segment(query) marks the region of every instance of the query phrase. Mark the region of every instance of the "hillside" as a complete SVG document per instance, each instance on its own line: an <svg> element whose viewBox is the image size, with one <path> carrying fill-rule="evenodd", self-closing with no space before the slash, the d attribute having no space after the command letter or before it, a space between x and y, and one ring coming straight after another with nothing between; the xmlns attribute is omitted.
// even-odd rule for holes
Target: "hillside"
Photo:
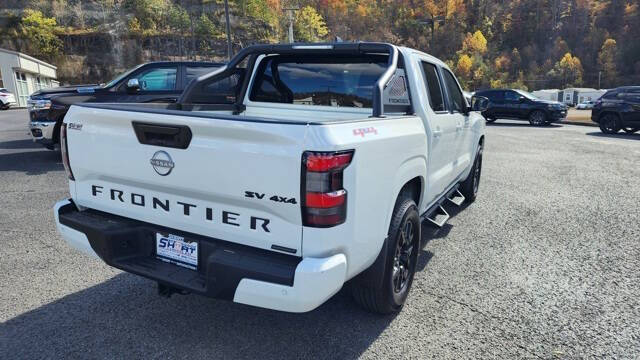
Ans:
<svg viewBox="0 0 640 360"><path fill-rule="evenodd" d="M446 60L469 89L504 86L514 86L531 90L541 88L579 86L598 87L599 80L603 88L627 84L640 84L640 14L638 0L356 0L301 0L294 19L296 40L325 41L338 36L346 41L357 40L387 41L420 49ZM165 59L204 59L223 60L226 55L223 0L5 0L0 13L0 46L25 52L59 65L59 78L64 82L101 82L126 68L145 61ZM288 22L286 9L291 3L277 0L230 0L232 33L235 50L252 43L285 41Z"/></svg>

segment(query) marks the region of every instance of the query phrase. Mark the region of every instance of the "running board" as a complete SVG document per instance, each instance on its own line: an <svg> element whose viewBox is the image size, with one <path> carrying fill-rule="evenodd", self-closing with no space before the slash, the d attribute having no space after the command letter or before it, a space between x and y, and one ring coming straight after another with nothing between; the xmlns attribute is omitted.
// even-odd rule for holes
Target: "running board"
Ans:
<svg viewBox="0 0 640 360"><path fill-rule="evenodd" d="M457 206L461 206L465 200L465 198L457 188L456 190L447 197L447 201L448 199L449 201Z"/></svg>
<svg viewBox="0 0 640 360"><path fill-rule="evenodd" d="M450 216L446 211L441 205L438 205L436 209L430 214L426 217L426 221L427 220L439 228L441 228L447 221L450 217Z"/></svg>

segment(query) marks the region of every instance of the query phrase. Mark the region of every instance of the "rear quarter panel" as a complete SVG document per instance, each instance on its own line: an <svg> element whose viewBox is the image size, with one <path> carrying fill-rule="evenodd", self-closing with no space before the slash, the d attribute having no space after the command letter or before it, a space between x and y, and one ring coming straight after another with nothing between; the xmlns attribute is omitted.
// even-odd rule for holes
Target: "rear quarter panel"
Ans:
<svg viewBox="0 0 640 360"><path fill-rule="evenodd" d="M357 122L340 123L323 126L312 126L307 135L306 150L324 151L354 149L355 153L351 164L344 171L344 187L347 192L347 220L344 224L330 228L303 227L303 256L308 257L323 257L338 253L344 253L347 258L348 269L347 274L348 278L355 276L372 264L379 252L386 237L394 205L399 191L406 182L418 176L424 181L426 169L427 146L424 126L420 118L412 116Z"/></svg>

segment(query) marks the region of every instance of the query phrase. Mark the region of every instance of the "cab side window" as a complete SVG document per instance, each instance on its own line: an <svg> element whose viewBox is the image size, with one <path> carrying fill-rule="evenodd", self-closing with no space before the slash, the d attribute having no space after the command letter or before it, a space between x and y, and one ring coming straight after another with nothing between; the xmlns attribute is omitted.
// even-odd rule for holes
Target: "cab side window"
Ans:
<svg viewBox="0 0 640 360"><path fill-rule="evenodd" d="M520 97L516 92L512 91L505 91L505 100L513 102L516 101L518 101Z"/></svg>
<svg viewBox="0 0 640 360"><path fill-rule="evenodd" d="M162 68L152 69L137 76L141 91L159 91L176 90L177 68L172 67L170 68Z"/></svg>
<svg viewBox="0 0 640 360"><path fill-rule="evenodd" d="M446 111L443 94L442 91L441 80L436 68L433 64L422 62L422 66L424 73L427 90L429 97L429 102L433 111L438 112Z"/></svg>
<svg viewBox="0 0 640 360"><path fill-rule="evenodd" d="M448 96L450 104L450 110L453 112L464 112L466 106L466 102L463 96L462 92L455 79L455 78L451 72L445 69L443 69L445 83L447 87L448 91Z"/></svg>

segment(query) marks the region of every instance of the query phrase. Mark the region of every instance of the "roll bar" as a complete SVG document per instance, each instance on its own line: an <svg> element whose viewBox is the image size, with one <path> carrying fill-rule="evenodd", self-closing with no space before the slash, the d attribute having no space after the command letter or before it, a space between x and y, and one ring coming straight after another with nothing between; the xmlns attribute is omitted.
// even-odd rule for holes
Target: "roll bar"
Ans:
<svg viewBox="0 0 640 360"><path fill-rule="evenodd" d="M385 88L397 69L399 52L396 46L387 43L365 42L358 42L354 43L306 43L259 45L253 45L245 48L236 54L226 66L207 74L198 77L185 88L178 102L179 106L189 105L189 100L194 90L203 82L232 75L236 69L247 57L271 54L283 55L310 54L340 54L351 55L374 54L389 54L387 68L375 85L375 90L373 94L373 117L382 117L384 112L383 93ZM240 106L244 99L238 98L235 105ZM248 69L246 76L250 76L253 69ZM247 89L242 89L243 95ZM246 80L243 85L248 86Z"/></svg>

